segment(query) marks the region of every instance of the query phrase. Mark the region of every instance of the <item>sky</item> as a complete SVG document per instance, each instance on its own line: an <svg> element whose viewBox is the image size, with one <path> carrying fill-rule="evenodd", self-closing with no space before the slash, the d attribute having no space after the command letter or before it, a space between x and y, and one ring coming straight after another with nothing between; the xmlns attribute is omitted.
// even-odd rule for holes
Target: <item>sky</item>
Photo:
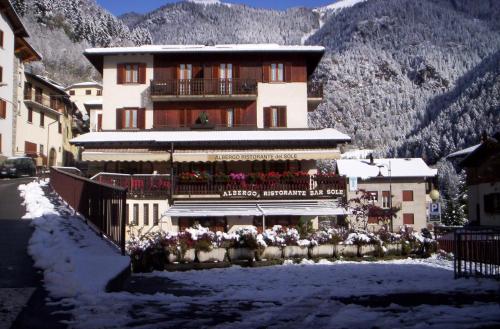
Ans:
<svg viewBox="0 0 500 329"><path fill-rule="evenodd" d="M114 14L119 15L128 12L134 11L140 13L146 13L158 8L163 5L169 3L179 2L179 0L100 0L96 0L99 4ZM300 6L307 7L317 7L326 5L335 2L335 0L222 0L222 2L235 3L240 3L259 8L285 9L287 8Z"/></svg>

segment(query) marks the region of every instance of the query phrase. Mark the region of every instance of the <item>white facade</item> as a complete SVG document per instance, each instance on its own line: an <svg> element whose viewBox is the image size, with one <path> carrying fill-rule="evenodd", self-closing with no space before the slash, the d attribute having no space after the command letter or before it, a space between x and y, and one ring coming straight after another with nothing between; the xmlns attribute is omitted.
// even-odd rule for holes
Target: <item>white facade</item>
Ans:
<svg viewBox="0 0 500 329"><path fill-rule="evenodd" d="M13 123L15 110L14 105L16 103L13 99L14 95L14 68L15 64L14 41L15 36L10 23L4 13L0 12L0 29L3 33L3 47L0 47L0 66L2 69L2 81L0 81L0 99L6 101L6 114L5 118L0 118L0 133L1 137L0 154L0 159L3 158L13 156L12 146L13 148Z"/></svg>
<svg viewBox="0 0 500 329"><path fill-rule="evenodd" d="M102 94L103 88L101 84L96 82L80 82L72 85L66 88L66 92L70 95L70 100L75 103L78 109L82 114L84 120L89 120L90 131L98 131L98 115L102 115L102 105L103 99Z"/></svg>

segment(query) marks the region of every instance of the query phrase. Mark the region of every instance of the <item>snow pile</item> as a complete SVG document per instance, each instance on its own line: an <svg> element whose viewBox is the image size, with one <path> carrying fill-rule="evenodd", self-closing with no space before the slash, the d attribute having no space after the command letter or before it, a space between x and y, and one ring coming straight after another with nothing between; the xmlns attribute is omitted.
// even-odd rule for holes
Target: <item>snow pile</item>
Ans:
<svg viewBox="0 0 500 329"><path fill-rule="evenodd" d="M122 271L129 265L129 257L121 256L117 250L102 239L85 224L79 217L70 215L71 210L63 206L56 208L45 195L43 189L49 182L43 181L18 186L28 213L22 218L30 218L35 229L28 246L28 252L34 258L35 266L43 269L45 286L53 297L74 297L84 295L91 295L104 292L107 283Z"/></svg>
<svg viewBox="0 0 500 329"><path fill-rule="evenodd" d="M332 4L322 7L316 8L316 11L321 12L331 11L335 12L346 8L349 8L359 3L366 1L367 0L340 0L333 3Z"/></svg>

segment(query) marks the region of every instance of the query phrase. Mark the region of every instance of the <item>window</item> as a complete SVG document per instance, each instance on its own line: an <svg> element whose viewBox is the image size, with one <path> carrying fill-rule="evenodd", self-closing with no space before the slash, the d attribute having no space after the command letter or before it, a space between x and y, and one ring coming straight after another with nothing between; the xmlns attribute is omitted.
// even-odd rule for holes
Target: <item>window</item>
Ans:
<svg viewBox="0 0 500 329"><path fill-rule="evenodd" d="M137 110L135 109L126 109L123 111L124 115L124 123L123 128L128 129L138 128L137 127Z"/></svg>
<svg viewBox="0 0 500 329"><path fill-rule="evenodd" d="M484 208L486 213L495 214L500 214L500 193L492 193L484 196Z"/></svg>
<svg viewBox="0 0 500 329"><path fill-rule="evenodd" d="M117 84L146 84L146 63L126 63L124 64L118 64L117 69Z"/></svg>
<svg viewBox="0 0 500 329"><path fill-rule="evenodd" d="M27 118L28 123L32 123L33 121L33 112L32 108L28 107L28 120Z"/></svg>
<svg viewBox="0 0 500 329"><path fill-rule="evenodd" d="M180 81L178 82L179 84L179 91L180 95L189 95L191 94L191 90L192 68L192 64L180 64L179 67L178 77Z"/></svg>
<svg viewBox="0 0 500 329"><path fill-rule="evenodd" d="M270 80L272 82L283 82L284 80L284 65L281 63L273 63L272 65L271 63L271 68L270 75L271 73Z"/></svg>
<svg viewBox="0 0 500 329"><path fill-rule="evenodd" d="M0 65L0 82L4 81L3 80L3 69Z"/></svg>
<svg viewBox="0 0 500 329"><path fill-rule="evenodd" d="M403 216L403 224L406 225L413 225L414 223L414 214L412 213L404 213Z"/></svg>
<svg viewBox="0 0 500 329"><path fill-rule="evenodd" d="M219 79L220 87L219 85L220 94L232 94L232 83L231 81L233 77L233 67L231 63L221 63L219 69Z"/></svg>
<svg viewBox="0 0 500 329"><path fill-rule="evenodd" d="M36 156L37 152L37 145L34 143L30 143L32 142L25 141L25 145L24 147L26 156L27 155L32 155Z"/></svg>
<svg viewBox="0 0 500 329"><path fill-rule="evenodd" d="M145 129L145 108L124 108L122 109L117 109L116 116L116 129Z"/></svg>
<svg viewBox="0 0 500 329"><path fill-rule="evenodd" d="M30 100L32 97L32 84L28 82L25 82L24 87L24 99L26 99Z"/></svg>
<svg viewBox="0 0 500 329"><path fill-rule="evenodd" d="M40 112L40 126L43 127L44 125L44 113L42 112Z"/></svg>
<svg viewBox="0 0 500 329"><path fill-rule="evenodd" d="M374 203L378 202L378 192L376 191L368 191L366 192L370 202Z"/></svg>
<svg viewBox="0 0 500 329"><path fill-rule="evenodd" d="M153 203L153 225L156 226L158 225L159 221L159 204L155 203L154 205Z"/></svg>
<svg viewBox="0 0 500 329"><path fill-rule="evenodd" d="M413 195L413 191L411 190L404 190L403 193L403 201L414 201Z"/></svg>
<svg viewBox="0 0 500 329"><path fill-rule="evenodd" d="M269 128L286 127L287 125L287 120L286 107L267 107L265 108L264 109L264 126L265 128Z"/></svg>
<svg viewBox="0 0 500 329"><path fill-rule="evenodd" d="M7 106L7 102L5 100L1 99L0 100L0 119L4 119L6 118Z"/></svg>
<svg viewBox="0 0 500 329"><path fill-rule="evenodd" d="M138 224L139 212L139 204L134 204L133 207L133 214L132 225L136 225Z"/></svg>
<svg viewBox="0 0 500 329"><path fill-rule="evenodd" d="M39 146L39 151L40 155L43 155L44 153L44 146L45 145L41 144Z"/></svg>
<svg viewBox="0 0 500 329"><path fill-rule="evenodd" d="M58 133L61 134L62 134L62 123L60 122L58 122Z"/></svg>
<svg viewBox="0 0 500 329"><path fill-rule="evenodd" d="M234 125L234 109L231 108L226 110L226 127L233 127Z"/></svg>
<svg viewBox="0 0 500 329"><path fill-rule="evenodd" d="M144 204L143 209L143 225L149 225L149 204Z"/></svg>
<svg viewBox="0 0 500 329"><path fill-rule="evenodd" d="M379 220L378 221L378 217L374 216L368 216L368 224L378 224Z"/></svg>
<svg viewBox="0 0 500 329"><path fill-rule="evenodd" d="M125 206L125 210L126 214L124 215L126 215L127 225L130 225L131 223L129 215L130 215L129 208L129 204L126 204Z"/></svg>
<svg viewBox="0 0 500 329"><path fill-rule="evenodd" d="M102 96L102 91L103 90L99 89L97 91L97 96Z"/></svg>
<svg viewBox="0 0 500 329"><path fill-rule="evenodd" d="M86 90L86 95L92 95L92 90Z"/></svg>
<svg viewBox="0 0 500 329"><path fill-rule="evenodd" d="M390 192L388 191L382 191L382 207L385 208L389 208L390 206Z"/></svg>
<svg viewBox="0 0 500 329"><path fill-rule="evenodd" d="M1 29L0 31L0 47L3 48L4 46L4 33Z"/></svg>
<svg viewBox="0 0 500 329"><path fill-rule="evenodd" d="M2 152L2 134L0 134L0 155Z"/></svg>
<svg viewBox="0 0 500 329"><path fill-rule="evenodd" d="M69 95L74 96L75 94L75 90L70 90L69 93Z"/></svg>

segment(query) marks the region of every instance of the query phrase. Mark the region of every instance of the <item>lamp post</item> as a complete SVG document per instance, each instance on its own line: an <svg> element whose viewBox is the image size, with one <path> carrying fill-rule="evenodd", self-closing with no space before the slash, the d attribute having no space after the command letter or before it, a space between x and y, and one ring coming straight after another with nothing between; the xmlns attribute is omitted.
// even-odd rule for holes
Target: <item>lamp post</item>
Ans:
<svg viewBox="0 0 500 329"><path fill-rule="evenodd" d="M391 209L390 224L390 228L392 233L394 230L393 224L392 205L392 181L391 166L391 162L389 159L388 165L386 164L381 164L376 166L379 167L379 172L378 177L383 177L383 173L382 175L381 170L382 167L386 167L388 169L389 181L389 200L388 198L389 204L388 204L390 211Z"/></svg>

